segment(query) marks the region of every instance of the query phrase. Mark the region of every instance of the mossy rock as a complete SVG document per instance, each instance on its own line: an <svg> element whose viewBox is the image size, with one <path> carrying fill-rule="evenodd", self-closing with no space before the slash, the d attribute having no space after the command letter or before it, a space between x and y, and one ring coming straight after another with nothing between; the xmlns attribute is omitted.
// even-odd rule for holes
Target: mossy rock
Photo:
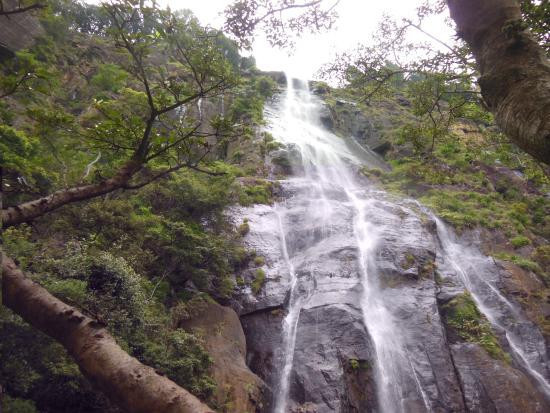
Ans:
<svg viewBox="0 0 550 413"><path fill-rule="evenodd" d="M478 344L487 351L490 356L496 359L506 361L510 361L510 356L504 352L488 321L479 310L469 292L464 292L451 300L442 307L446 323L458 337L464 341Z"/></svg>

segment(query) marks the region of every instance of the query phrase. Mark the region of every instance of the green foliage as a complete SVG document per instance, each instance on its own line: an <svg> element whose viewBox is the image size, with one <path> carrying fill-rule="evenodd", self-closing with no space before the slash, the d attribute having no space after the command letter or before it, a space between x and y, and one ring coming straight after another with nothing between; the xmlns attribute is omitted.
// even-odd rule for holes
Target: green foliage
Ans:
<svg viewBox="0 0 550 413"><path fill-rule="evenodd" d="M41 171L37 167L35 159L38 149L38 143L36 138L27 136L25 133L7 125L0 125L0 163L7 171L30 178L35 173Z"/></svg>
<svg viewBox="0 0 550 413"><path fill-rule="evenodd" d="M370 368L369 363L365 360L360 360L353 358L352 358L348 360L349 367L352 371L357 372L360 370L367 370Z"/></svg>
<svg viewBox="0 0 550 413"><path fill-rule="evenodd" d="M550 3L544 0L540 1L532 0L521 0L521 6L522 14L526 25L533 34L540 44L550 56Z"/></svg>
<svg viewBox="0 0 550 413"><path fill-rule="evenodd" d="M497 338L492 331L489 323L479 311L475 303L469 293L466 292L452 299L450 302L444 305L444 310L447 324L454 329L463 340L481 345L488 353L492 357L500 360L509 361L510 357L501 348Z"/></svg>
<svg viewBox="0 0 550 413"><path fill-rule="evenodd" d="M33 412L38 411L72 412L82 410L92 412L100 412L107 411L105 402L102 397L93 391L76 366L60 345L43 334L39 333L5 308L0 308L0 356L3 361L0 365L0 382L5 392L3 403L5 410L14 412L25 411ZM32 409L36 404L36 410Z"/></svg>
<svg viewBox="0 0 550 413"><path fill-rule="evenodd" d="M96 74L91 79L91 84L100 91L117 92L124 86L129 74L124 70L115 64L107 63L99 66Z"/></svg>
<svg viewBox="0 0 550 413"><path fill-rule="evenodd" d="M40 271L40 276L36 278L51 292L63 300L81 308L87 313L104 323L125 349L142 361L161 371L173 380L201 397L207 398L212 392L214 385L207 372L211 362L198 337L192 334L177 330L171 330L169 317L161 303L154 300L153 286L149 280L135 272L124 259L77 242L71 242L59 257L50 257L35 266L34 271ZM60 346L45 336L38 333L5 310L0 316L3 338L0 345L0 356L11 362L2 364L2 376L9 380L1 383L10 394L35 400L38 394L48 393L47 400L43 395L39 403L50 406L56 398L64 403L54 411L74 411L74 406L87 397L89 406L85 411L102 411L105 402L100 397L95 395L78 370L77 366L70 360ZM26 348L26 352L13 352L22 346Z"/></svg>
<svg viewBox="0 0 550 413"><path fill-rule="evenodd" d="M7 413L37 413L35 405L32 401L23 399L13 398L9 396L5 396L2 400L2 412Z"/></svg>
<svg viewBox="0 0 550 413"><path fill-rule="evenodd" d="M255 266L261 266L265 265L265 258L261 256L256 256L253 261Z"/></svg>
<svg viewBox="0 0 550 413"><path fill-rule="evenodd" d="M232 103L230 115L234 122L245 120L257 124L261 124L263 119L263 111L265 100L271 97L277 88L276 83L270 78L266 76L261 76L244 80L237 90L237 95Z"/></svg>
<svg viewBox="0 0 550 413"><path fill-rule="evenodd" d="M122 0L99 6L63 0L54 0L40 18L46 33L30 49L0 62L0 95L10 95L0 102L0 160L3 170L4 205L12 206L65 188L104 181L135 153L151 126L147 147L147 162L131 182L139 184L176 163L209 170L211 175L184 168L135 192L118 192L67 206L36 221L31 228L25 225L5 230L4 249L33 280L64 301L103 323L125 350L200 397L208 400L216 386L208 373L212 361L202 346L202 337L176 328L178 317L192 317L205 294L224 300L230 299L235 289L234 273L252 260L222 210L234 203L272 202L271 183L250 178L245 186L235 180L245 174L240 168L221 162L218 148L227 147L237 134L242 139L233 147L247 158L262 145L246 141L262 121L264 103L278 87L269 77L258 76L253 58L240 58L236 44L216 31L201 26L192 13L163 11L150 3ZM0 384L6 392L2 408L10 412L113 412L112 406L89 384L61 346L32 328L6 309L0 308ZM224 98L227 108L224 118L205 110L201 120L196 108L201 97L213 103ZM168 109L150 123L151 108ZM178 101L184 101L180 111L167 110ZM274 150L275 142L266 140L264 150ZM246 69L246 79L240 79L239 69ZM125 20L122 26L114 24L115 19Z"/></svg>
<svg viewBox="0 0 550 413"><path fill-rule="evenodd" d="M251 288L253 293L256 295L259 293L263 286L266 280L266 274L264 270L260 268L258 269L257 269L255 273L255 277L251 284Z"/></svg>
<svg viewBox="0 0 550 413"><path fill-rule="evenodd" d="M528 245L531 243L530 239L524 236L520 235L510 239L510 242L514 248L520 248L524 246Z"/></svg>
<svg viewBox="0 0 550 413"><path fill-rule="evenodd" d="M532 255L532 258L538 262L542 268L550 269L550 245L541 245L543 246L538 246L535 250Z"/></svg>
<svg viewBox="0 0 550 413"><path fill-rule="evenodd" d="M254 204L271 204L273 196L273 186L274 184L270 181L259 179L255 179L255 180L248 182L244 185L242 187L239 193L239 203L244 206L248 206Z"/></svg>
<svg viewBox="0 0 550 413"><path fill-rule="evenodd" d="M31 228L26 225L20 225L22 226L8 228L3 231L3 243L4 250L9 256L17 258L19 266L24 270L28 268L29 263L32 259L33 256L36 251L37 247L32 241L31 236Z"/></svg>
<svg viewBox="0 0 550 413"><path fill-rule="evenodd" d="M524 257L512 254L504 253L495 253L494 256L499 259L512 262L522 268L540 275L544 274L541 267L535 262Z"/></svg>
<svg viewBox="0 0 550 413"><path fill-rule="evenodd" d="M143 358L146 363L153 366L179 384L201 398L206 399L211 396L216 386L214 382L208 375L208 370L212 363L212 360L206 351L203 349L201 339L195 335L186 332L183 330L179 329L168 333L164 338L162 342L148 342L143 349Z"/></svg>
<svg viewBox="0 0 550 413"><path fill-rule="evenodd" d="M378 168L372 168L364 167L361 169L361 173L368 177L374 177L378 178L382 176L383 172L383 171Z"/></svg>
<svg viewBox="0 0 550 413"><path fill-rule="evenodd" d="M243 237L250 231L250 227L247 218L246 217L242 224L238 227L237 231L240 236Z"/></svg>
<svg viewBox="0 0 550 413"><path fill-rule="evenodd" d="M265 99L270 98L278 89L277 83L269 76L259 76L255 78L255 89L258 94Z"/></svg>

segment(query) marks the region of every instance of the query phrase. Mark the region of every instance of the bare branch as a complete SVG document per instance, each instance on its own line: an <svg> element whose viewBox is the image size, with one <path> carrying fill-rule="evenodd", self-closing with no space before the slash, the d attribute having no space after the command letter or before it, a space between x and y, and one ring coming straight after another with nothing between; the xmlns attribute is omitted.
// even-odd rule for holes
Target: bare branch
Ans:
<svg viewBox="0 0 550 413"><path fill-rule="evenodd" d="M97 157L91 162L86 166L85 171L80 181L81 182L88 177L89 174L94 164L98 162L101 157L101 151L99 151Z"/></svg>

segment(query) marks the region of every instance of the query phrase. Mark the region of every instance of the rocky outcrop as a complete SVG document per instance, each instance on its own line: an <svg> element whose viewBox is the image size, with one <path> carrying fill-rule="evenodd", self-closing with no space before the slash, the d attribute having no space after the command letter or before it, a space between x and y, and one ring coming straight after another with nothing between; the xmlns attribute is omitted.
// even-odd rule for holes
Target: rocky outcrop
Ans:
<svg viewBox="0 0 550 413"><path fill-rule="evenodd" d="M247 248L261 258L252 262L238 274L239 286L233 306L240 316L248 346L247 364L271 389L274 398L265 412L281 411L298 413L359 412L533 412L549 411L543 381L550 379L544 338L537 326L523 311L512 291L515 285L504 267L480 252L479 233L466 232L459 238L430 212L415 201L396 198L372 186L366 177L357 176L339 137L318 130L320 118L325 127L371 140L363 146L376 147L378 125L350 102L338 101L333 106L299 117L304 108L319 104L313 99L302 99L304 91L295 84L296 102L290 101L285 112L290 118L275 118L273 132L288 133L290 126L308 124L289 131L300 136L295 141L302 155L294 160L295 164L302 162L304 173L298 173L291 167L282 171L277 204L234 209L229 213L237 225L247 219L247 232L243 240ZM451 312L449 304L458 302L461 296L465 302L463 312ZM273 154L287 159L286 166L292 165L288 147ZM280 140L292 144L292 139Z"/></svg>
<svg viewBox="0 0 550 413"><path fill-rule="evenodd" d="M180 322L180 327L200 334L203 338L205 348L213 360L211 371L212 376L217 384L214 396L220 412L227 412L252 413L265 411L264 400L270 400L269 391L261 379L248 368L245 361L246 353L246 340L238 316L231 308L221 306L214 301L204 303L194 314L192 318Z"/></svg>
<svg viewBox="0 0 550 413"><path fill-rule="evenodd" d="M310 410L317 413L332 412L371 412L376 405L376 394L374 385L373 368L374 354L368 333L362 321L361 310L348 304L334 304L303 309L300 315L294 357L294 367L291 379L291 399L295 402L294 411Z"/></svg>
<svg viewBox="0 0 550 413"><path fill-rule="evenodd" d="M282 181L281 197L285 200L276 207L266 205L233 211L235 219L249 218L250 231L245 238L247 247L263 257L266 280L261 290L254 294L249 286L242 286L237 304L249 350L247 360L249 367L264 380L276 397L284 356L283 321L288 307L290 290L289 268L282 250L282 229L297 278L297 289L303 299L299 312L290 384L288 412L367 412L380 410L381 395L375 384L379 360L372 342L373 326L363 321L364 311L368 321L369 307L362 306L365 292L357 262L358 250L353 231L353 209L344 203L342 192L324 193L324 199L315 199L315 190L299 179ZM541 412L548 408L541 391L513 358L508 361L494 359L478 344L465 341L448 329L442 305L465 291L457 270L445 260L434 221L420 211L414 202L398 202L375 190L364 196L370 199L365 208L379 236L375 264L371 269L381 285L376 297L388 304L388 319L401 334L388 344L395 358L403 357L409 367L400 367L402 403L411 412L485 411L506 412ZM305 214L309 203L328 202L333 212L329 224ZM489 260L477 263L464 250L465 260L471 260L490 282L507 273L493 273L493 280L484 271L492 271ZM256 267L252 265L243 271L243 277L251 282ZM526 332L535 327L526 322L522 327Z"/></svg>
<svg viewBox="0 0 550 413"><path fill-rule="evenodd" d="M261 290L255 294L249 286L242 287L237 307L247 339L249 365L277 394L284 355L282 325L289 299L289 264L282 250L282 243L285 242L297 277L297 291L306 298L300 303L294 354L294 366L290 376L289 409L298 412L358 412L369 411L376 403L373 375L374 357L369 335L362 320L359 279L356 265L357 249L354 243L351 222L354 213L349 206L337 207L344 194L336 191L323 201L331 204L336 215L330 222L323 222L313 217L304 216L309 209L310 202L322 202L309 197L322 196L305 182L297 179L283 182L281 196L286 199L284 207L258 206L233 212L232 216L238 221L247 216L250 231L245 238L246 245L264 259L265 282ZM254 279L255 268L252 266L242 272L241 277L249 283Z"/></svg>
<svg viewBox="0 0 550 413"><path fill-rule="evenodd" d="M4 56L9 56L21 49L30 47L38 37L44 35L44 30L37 16L31 11L27 12L0 16L0 58ZM16 0L2 0L2 6L4 11L12 11L21 8L20 3Z"/></svg>
<svg viewBox="0 0 550 413"><path fill-rule="evenodd" d="M413 120L410 114L403 108L411 104L403 97L396 102L383 100L374 102L367 106L362 105L340 98L334 99L321 88L321 92L316 93L324 101L324 105L320 110L320 120L324 127L340 136L353 137L359 145L383 156L392 149L390 141L390 135L396 133L397 129L409 121Z"/></svg>
<svg viewBox="0 0 550 413"><path fill-rule="evenodd" d="M331 130L339 133L345 136L351 136L355 138L359 144L360 144L383 156L391 147L389 141L381 136L381 128L376 128L371 119L364 114L354 103L342 100L337 100L335 105L323 110L321 120L324 126Z"/></svg>
<svg viewBox="0 0 550 413"><path fill-rule="evenodd" d="M271 166L271 175L276 176L301 175L303 172L303 168L301 154L295 145L290 144L271 152L268 157L268 161Z"/></svg>
<svg viewBox="0 0 550 413"><path fill-rule="evenodd" d="M490 357L486 351L476 344L470 343L451 344L451 351L462 389L467 411L472 412L548 412L550 407L523 372L513 368L505 362Z"/></svg>

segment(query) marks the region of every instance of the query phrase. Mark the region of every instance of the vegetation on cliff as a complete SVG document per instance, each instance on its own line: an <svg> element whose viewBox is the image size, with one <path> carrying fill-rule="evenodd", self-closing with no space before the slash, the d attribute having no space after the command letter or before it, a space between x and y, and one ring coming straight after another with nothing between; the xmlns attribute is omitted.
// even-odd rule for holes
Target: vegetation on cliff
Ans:
<svg viewBox="0 0 550 413"><path fill-rule="evenodd" d="M89 193L79 204L61 203L36 216L24 216L21 222L4 213L3 251L36 283L109 330L123 350L203 400L216 404L211 398L216 387L209 370L212 360L203 347L201 335L177 328L183 306L205 293L223 303L230 298L235 287L234 271L252 258L240 244L240 234L221 213L228 205L270 202L271 185L259 178L264 172L261 138L256 138L256 127L262 123L263 104L277 88L273 81L255 70L253 59L241 57L235 44L220 33L203 28L189 11L173 14L154 8L141 8L123 0L110 8L60 1L43 10L40 18L46 34L31 48L2 61L0 147L5 210L24 211L27 202L43 198L37 209L48 202L48 194L104 184L130 159L142 164L124 182L101 194ZM91 385L62 347L3 306L0 311L0 384L4 392L3 407L6 412L119 411Z"/></svg>
<svg viewBox="0 0 550 413"><path fill-rule="evenodd" d="M265 259L243 249L241 239L250 229L247 220L235 228L222 214L226 206L271 202L275 185L266 180L265 155L279 146L268 133L259 134L264 102L276 91L276 83L256 70L253 59L240 56L237 44L218 32L201 26L190 11L172 13L145 2L121 0L102 7L60 0L45 5L20 3L14 14L39 9L44 34L31 49L0 57L0 162L4 195L2 209L4 268L0 328L0 384L5 394L2 407L6 412L115 412L131 406L133 411L160 411L172 401L158 391L174 385L189 411L211 411L201 400L222 409L213 398L217 388L210 371L212 362L200 333L177 328L205 300L228 301L244 280L233 276L243 266L252 263L256 272L249 289L258 295L266 282ZM467 45L402 68L388 61L385 56L365 48L357 60L342 58L326 72L342 73L347 88L334 89L325 84L316 85L336 120L360 114L372 121L372 131L377 132L377 150L392 166L391 171L363 170L366 176L392 190L419 199L460 230L484 229L488 252L538 276L545 287L520 301L526 308L550 298L550 210L548 169L508 140L495 126L495 122L521 147L547 163L548 159L543 108L547 66L523 67L528 57L542 61L547 32L544 10L532 1L512 5L510 15L517 24L523 15L536 40L527 35L524 26L507 22L504 27L470 27L472 1L448 2ZM467 294L453 298L446 307L448 324L462 340L478 343L497 359L506 359L495 336ZM271 42L281 45L288 43L272 9L249 25L238 25L247 2L236 2L241 8L228 8L228 27L246 44L256 25L265 22ZM139 383L129 390L114 386L107 370L85 351L91 344L103 355L121 357L132 367L122 372ZM288 22L292 28L322 30L334 23L335 13L316 1L302 14ZM487 74L486 67L502 67L503 62L530 81L515 86L513 104L506 108L492 84L508 80L509 69ZM497 56L484 52L485 44L477 44L479 30L490 30L492 40L503 46ZM378 50L408 49L392 36L401 29L390 26L392 45L378 44ZM526 44L524 58L511 61L508 50ZM482 74L481 90L489 111L482 106L473 78ZM91 340L79 347L79 324ZM539 317L537 321L549 337L548 320ZM493 14L488 0L480 10L486 15ZM362 367L361 361L349 359L352 371ZM536 114L536 121L526 122L527 114ZM148 397L155 409L135 395ZM346 134L345 121L335 127ZM512 113L522 116L511 123Z"/></svg>

